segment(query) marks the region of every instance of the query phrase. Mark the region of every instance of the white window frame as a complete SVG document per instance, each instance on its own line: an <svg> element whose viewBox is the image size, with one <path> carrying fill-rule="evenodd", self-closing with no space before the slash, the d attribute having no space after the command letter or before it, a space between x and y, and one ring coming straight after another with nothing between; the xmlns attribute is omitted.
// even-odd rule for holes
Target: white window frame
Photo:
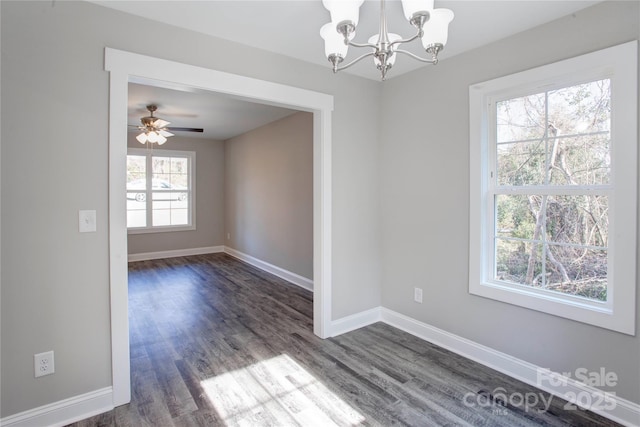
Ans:
<svg viewBox="0 0 640 427"><path fill-rule="evenodd" d="M141 234L163 232L188 231L196 229L195 201L196 193L195 189L196 181L195 177L196 171L195 167L196 163L196 153L192 151L186 151L159 149L154 147L153 149L145 148L127 148L127 155L145 156L147 159L147 176L151 176L153 172L149 167L151 163L149 159L154 156L171 157L180 157L187 158L189 163L189 173L188 204L188 209L189 223L185 225L173 225L155 226L151 225L152 205L152 201L148 201L147 212L147 226L143 227L127 227L127 234Z"/></svg>
<svg viewBox="0 0 640 427"><path fill-rule="evenodd" d="M637 123L638 76L637 71L637 40L584 55L470 86L470 228L469 293L632 335L635 335L636 250L637 198L637 148L638 144ZM609 190L609 230L607 302L602 302L513 284L493 279L495 218L492 179L496 179L494 165L495 142L491 138L490 121L496 101L545 91L555 87L565 87L606 78L611 79L611 177Z"/></svg>

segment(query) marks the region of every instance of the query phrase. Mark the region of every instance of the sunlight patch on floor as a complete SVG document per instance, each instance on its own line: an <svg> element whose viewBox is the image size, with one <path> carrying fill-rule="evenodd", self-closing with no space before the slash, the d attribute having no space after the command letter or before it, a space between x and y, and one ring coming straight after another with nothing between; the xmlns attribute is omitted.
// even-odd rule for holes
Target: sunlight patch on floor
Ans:
<svg viewBox="0 0 640 427"><path fill-rule="evenodd" d="M233 371L202 381L201 385L218 413L228 426L282 425L327 426L357 426L366 420L363 416L342 400L291 358L285 354L253 364L245 368Z"/></svg>

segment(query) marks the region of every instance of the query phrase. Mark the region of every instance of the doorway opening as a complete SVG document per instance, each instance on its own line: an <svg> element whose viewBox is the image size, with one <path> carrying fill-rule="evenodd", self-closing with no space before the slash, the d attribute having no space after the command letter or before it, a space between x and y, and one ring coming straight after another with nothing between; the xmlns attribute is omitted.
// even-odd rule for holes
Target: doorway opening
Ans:
<svg viewBox="0 0 640 427"><path fill-rule="evenodd" d="M333 97L329 95L261 80L113 49L105 48L105 70L110 73L109 140L109 229L110 283L113 401L115 407L127 403L131 400L129 348L127 256L126 196L127 115L128 83L134 83L175 89L191 88L223 94L243 100L305 111L313 113L313 190L314 292L313 317L314 333L322 338L331 337L331 112L333 108Z"/></svg>

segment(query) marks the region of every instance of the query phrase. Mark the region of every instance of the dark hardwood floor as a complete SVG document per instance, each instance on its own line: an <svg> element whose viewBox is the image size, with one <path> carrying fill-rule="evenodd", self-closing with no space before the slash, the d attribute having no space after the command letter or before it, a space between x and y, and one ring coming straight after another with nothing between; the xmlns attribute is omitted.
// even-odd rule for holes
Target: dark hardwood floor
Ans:
<svg viewBox="0 0 640 427"><path fill-rule="evenodd" d="M77 423L72 426L344 426L360 425L457 426L526 426L539 425L562 426L617 425L586 410L563 410L564 402L511 378L382 323L378 323L331 339L321 340L312 333L312 294L283 280L241 262L225 254L206 255L129 263L129 280L132 402L106 413ZM536 407L527 407L513 398L504 403L495 393L501 386L506 395L540 399ZM552 404L545 411L543 400Z"/></svg>

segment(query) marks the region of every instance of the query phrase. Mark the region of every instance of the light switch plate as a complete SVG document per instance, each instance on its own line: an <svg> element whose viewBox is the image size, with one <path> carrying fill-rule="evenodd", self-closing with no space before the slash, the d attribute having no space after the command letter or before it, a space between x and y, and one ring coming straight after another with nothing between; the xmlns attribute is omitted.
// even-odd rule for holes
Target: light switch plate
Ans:
<svg viewBox="0 0 640 427"><path fill-rule="evenodd" d="M96 210L79 210L79 232L96 232Z"/></svg>

